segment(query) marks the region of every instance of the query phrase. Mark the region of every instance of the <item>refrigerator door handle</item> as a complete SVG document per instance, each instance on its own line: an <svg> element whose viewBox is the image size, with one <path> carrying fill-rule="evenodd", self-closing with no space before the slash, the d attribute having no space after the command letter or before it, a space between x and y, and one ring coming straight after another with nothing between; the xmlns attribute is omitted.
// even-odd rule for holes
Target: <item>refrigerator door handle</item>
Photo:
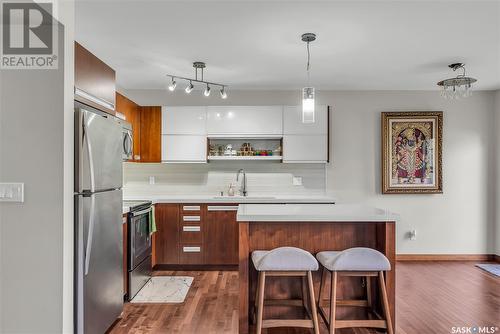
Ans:
<svg viewBox="0 0 500 334"><path fill-rule="evenodd" d="M95 191L95 181L94 164L92 150L92 146L90 142L88 134L87 121L87 120L84 113L83 116L83 129L84 133L83 137L86 144L89 159L89 163L90 185L90 190L93 194Z"/></svg>
<svg viewBox="0 0 500 334"><path fill-rule="evenodd" d="M95 212L95 195L92 194L90 197L91 203L90 202L89 223L87 241L85 253L85 263L84 274L87 275L89 270L92 245L93 233L95 222L94 216Z"/></svg>

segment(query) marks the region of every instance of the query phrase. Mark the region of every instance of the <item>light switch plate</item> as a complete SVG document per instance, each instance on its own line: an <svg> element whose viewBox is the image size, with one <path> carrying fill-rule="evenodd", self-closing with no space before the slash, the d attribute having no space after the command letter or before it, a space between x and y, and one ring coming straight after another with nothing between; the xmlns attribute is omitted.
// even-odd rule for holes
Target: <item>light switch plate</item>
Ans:
<svg viewBox="0 0 500 334"><path fill-rule="evenodd" d="M24 202L24 183L0 183L0 202L20 202L20 203Z"/></svg>
<svg viewBox="0 0 500 334"><path fill-rule="evenodd" d="M294 176L292 180L293 181L293 185L296 186L301 186L302 184L302 177L298 176L296 177Z"/></svg>

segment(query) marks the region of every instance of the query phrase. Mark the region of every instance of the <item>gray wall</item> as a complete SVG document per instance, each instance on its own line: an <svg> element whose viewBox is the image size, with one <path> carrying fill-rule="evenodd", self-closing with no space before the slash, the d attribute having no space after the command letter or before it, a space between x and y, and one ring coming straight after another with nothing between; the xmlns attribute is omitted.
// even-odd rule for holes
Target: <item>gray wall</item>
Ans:
<svg viewBox="0 0 500 334"><path fill-rule="evenodd" d="M63 223L64 127L64 46L63 42L64 32L60 25L59 36L59 68L55 70L18 70L0 71L0 182L25 182L25 203L0 203L0 333L61 333L63 324Z"/></svg>
<svg viewBox="0 0 500 334"><path fill-rule="evenodd" d="M401 214L401 220L397 226L397 253L474 254L494 253L495 248L494 234L496 210L494 201L496 172L494 167L496 154L494 142L494 91L475 92L471 98L455 101L447 101L440 97L438 91L359 91L353 92L319 91L317 104L327 104L333 107L333 116L331 122L331 154L333 162L327 166L327 189L335 193L341 202L360 202L392 210ZM380 195L380 111L444 111L444 131L443 160L444 194L428 195ZM154 90L121 90L125 95L141 105L239 105L300 104L299 91L231 91L228 100L223 100L216 94L207 99L198 90L188 95L181 89L172 94L166 91ZM406 236L411 229L417 229L417 240L411 242Z"/></svg>
<svg viewBox="0 0 500 334"><path fill-rule="evenodd" d="M495 96L495 153L497 158L496 161L496 190L495 194L496 206L496 217L495 234L495 249L496 255L500 256L500 193L499 195L500 189L500 90L497 90Z"/></svg>

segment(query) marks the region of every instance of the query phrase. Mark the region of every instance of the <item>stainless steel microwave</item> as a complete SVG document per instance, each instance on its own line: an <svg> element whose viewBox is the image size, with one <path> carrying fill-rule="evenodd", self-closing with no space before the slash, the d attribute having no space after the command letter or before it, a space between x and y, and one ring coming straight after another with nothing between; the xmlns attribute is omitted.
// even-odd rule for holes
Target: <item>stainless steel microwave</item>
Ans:
<svg viewBox="0 0 500 334"><path fill-rule="evenodd" d="M122 160L125 160L124 161L133 159L133 138L132 125L129 123L125 121L120 119L119 122L121 124L122 128Z"/></svg>

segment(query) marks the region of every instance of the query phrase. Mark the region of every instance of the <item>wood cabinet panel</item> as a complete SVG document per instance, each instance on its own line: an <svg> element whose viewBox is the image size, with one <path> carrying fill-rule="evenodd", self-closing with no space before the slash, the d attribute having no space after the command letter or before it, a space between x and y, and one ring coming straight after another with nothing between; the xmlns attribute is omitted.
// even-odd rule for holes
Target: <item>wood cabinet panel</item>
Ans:
<svg viewBox="0 0 500 334"><path fill-rule="evenodd" d="M204 263L210 265L215 265L219 264L226 265L234 265L238 264L238 224L236 220L237 209L238 205L208 205L207 207L204 230L204 244L205 248Z"/></svg>
<svg viewBox="0 0 500 334"><path fill-rule="evenodd" d="M141 129L141 107L131 100L117 92L116 95L116 111L125 115L126 121L132 125L133 137L133 159L129 160L139 162L141 159L141 154L140 150L141 146L141 135L140 137Z"/></svg>
<svg viewBox="0 0 500 334"><path fill-rule="evenodd" d="M161 162L161 107L157 106L148 106L146 107L140 107L140 142L141 162Z"/></svg>
<svg viewBox="0 0 500 334"><path fill-rule="evenodd" d="M155 215L157 228L157 232L153 236L153 266L159 264L179 264L179 204L155 204Z"/></svg>
<svg viewBox="0 0 500 334"><path fill-rule="evenodd" d="M115 114L115 71L85 48L81 45L75 42L75 88L76 88L111 105L110 109L88 98L75 94L75 100L86 104L111 114Z"/></svg>

